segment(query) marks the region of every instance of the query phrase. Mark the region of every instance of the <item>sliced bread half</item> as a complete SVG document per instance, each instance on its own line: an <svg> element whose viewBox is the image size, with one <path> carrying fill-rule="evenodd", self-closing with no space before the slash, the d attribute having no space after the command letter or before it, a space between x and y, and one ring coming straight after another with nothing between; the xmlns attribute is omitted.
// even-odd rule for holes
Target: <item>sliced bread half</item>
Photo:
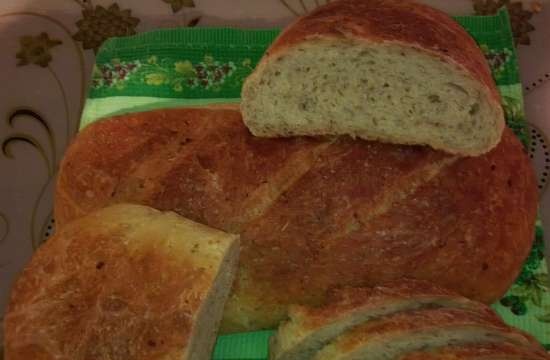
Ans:
<svg viewBox="0 0 550 360"><path fill-rule="evenodd" d="M462 27L446 14L428 6L401 0L339 0L320 7L292 24L278 37L243 86L241 107L246 125L254 135L265 137L283 137L297 135L344 135L401 144L425 144L444 151L461 155L479 155L492 149L500 140L505 125L499 95L483 53Z"/></svg>
<svg viewBox="0 0 550 360"><path fill-rule="evenodd" d="M92 359L131 360L136 359L182 359L205 360L210 359L223 309L232 285L238 262L238 236L225 233L188 220L173 213L164 213L144 206L121 204L99 210L64 226L38 250L15 284L5 319L5 355L9 360Z"/></svg>

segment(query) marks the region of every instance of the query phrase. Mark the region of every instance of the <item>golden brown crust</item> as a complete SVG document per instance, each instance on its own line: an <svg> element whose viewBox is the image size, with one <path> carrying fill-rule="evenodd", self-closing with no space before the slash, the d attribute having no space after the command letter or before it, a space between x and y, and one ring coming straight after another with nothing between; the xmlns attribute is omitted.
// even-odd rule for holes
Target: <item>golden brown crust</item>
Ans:
<svg viewBox="0 0 550 360"><path fill-rule="evenodd" d="M164 214L143 206L120 204L95 212L64 226L37 251L14 285L5 319L5 357L10 360L89 359L129 360L134 359L183 359L190 341L199 308L206 297L233 236L188 221L174 214Z"/></svg>
<svg viewBox="0 0 550 360"><path fill-rule="evenodd" d="M240 276L226 309L225 330L242 330L276 326L290 303L315 304L322 302L327 289L337 285L368 286L404 277L430 280L474 299L489 303L501 296L516 277L531 245L536 211L537 194L534 173L520 143L507 128L498 147L482 157L459 159L421 146L400 146L343 138L328 140L309 138L272 139L255 138L247 131L237 110L175 109L124 116L92 124L81 133L67 152L62 164L57 184L55 215L61 227L72 219L111 203L130 201L174 211L188 218L230 232L240 233L242 246ZM240 314L250 318L244 321Z"/></svg>
<svg viewBox="0 0 550 360"><path fill-rule="evenodd" d="M429 6L406 0L337 0L329 3L300 18L284 30L267 51L266 58L282 55L289 48L309 40L321 38L352 39L361 41L394 43L427 51L447 62L454 64L468 72L472 77L482 82L495 101L495 106L500 106L500 95L492 78L491 72L483 54L473 39L458 23L445 13Z"/></svg>

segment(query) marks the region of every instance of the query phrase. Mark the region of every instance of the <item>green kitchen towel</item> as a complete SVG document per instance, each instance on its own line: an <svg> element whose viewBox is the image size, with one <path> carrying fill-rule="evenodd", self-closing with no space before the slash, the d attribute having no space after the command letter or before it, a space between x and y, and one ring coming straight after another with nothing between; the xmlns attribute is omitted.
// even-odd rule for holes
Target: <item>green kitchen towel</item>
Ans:
<svg viewBox="0 0 550 360"><path fill-rule="evenodd" d="M125 38L114 38L107 41L99 51L93 71L92 81L81 122L81 128L100 118L112 115L153 109L224 102L238 102L243 81L251 72L266 49L281 30L248 30L205 28L185 28L181 29L160 30ZM529 143L525 126L522 91L519 79L517 58L507 11L501 10L497 15L481 17L477 16L455 18L459 23L472 35L486 55L501 94L508 124L525 144ZM546 346L550 346L550 293L544 250L542 226L537 222L535 243L519 277L503 298L493 306L507 323L525 330L535 336ZM271 331L263 331L243 334L220 336L213 357L219 360L262 360L268 357L268 341Z"/></svg>

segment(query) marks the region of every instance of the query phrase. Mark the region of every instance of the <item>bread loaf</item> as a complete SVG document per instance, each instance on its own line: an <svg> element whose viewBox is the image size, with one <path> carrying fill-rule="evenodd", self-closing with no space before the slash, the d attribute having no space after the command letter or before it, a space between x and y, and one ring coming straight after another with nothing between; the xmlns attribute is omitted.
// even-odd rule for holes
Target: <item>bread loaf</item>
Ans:
<svg viewBox="0 0 550 360"><path fill-rule="evenodd" d="M242 331L275 327L286 315L288 304L319 305L325 298L327 289L338 285L369 286L404 277L428 280L482 302L490 303L498 299L515 279L532 245L537 195L534 173L521 145L508 128L500 144L484 156L472 158L458 158L420 146L400 146L346 138L259 138L251 135L237 110L214 108L184 108L127 115L97 122L84 129L66 152L57 180L55 210L56 224L62 228L71 220L112 203L133 202L176 212L195 221L241 236L241 256L238 278L226 307L223 324L224 331Z"/></svg>
<svg viewBox="0 0 550 360"><path fill-rule="evenodd" d="M119 204L95 212L64 226L38 250L15 284L5 319L5 355L8 360L70 360L106 359L117 360L158 359L183 359L210 360L225 301L229 294L238 263L238 237L192 222L173 213L163 213L143 206Z"/></svg>
<svg viewBox="0 0 550 360"><path fill-rule="evenodd" d="M288 320L279 327L271 342L270 360L345 359L349 358L421 360L440 359L447 355L449 359L466 359L470 356L500 355L507 356L528 355L532 358L547 358L541 346L529 336L504 325L490 308L483 304L469 300L452 292L424 281L402 279L372 288L346 288L334 289L325 303L320 307L291 306ZM474 336L474 328L462 332L459 328L448 330L447 339L436 339L436 335L442 335L446 327L461 326L472 320L474 326L481 325L485 332L477 332L479 337ZM424 336L414 341L415 337L422 332ZM486 337L491 332L495 337Z"/></svg>
<svg viewBox="0 0 550 360"><path fill-rule="evenodd" d="M487 152L499 142L504 126L504 120L498 92L483 54L474 41L458 23L442 12L428 6L401 0L337 0L318 8L287 27L270 47L252 75L246 79L242 92L242 110L245 123L254 135L268 137L303 135L349 134L360 138L402 144L427 144L434 148L461 155L477 155Z"/></svg>

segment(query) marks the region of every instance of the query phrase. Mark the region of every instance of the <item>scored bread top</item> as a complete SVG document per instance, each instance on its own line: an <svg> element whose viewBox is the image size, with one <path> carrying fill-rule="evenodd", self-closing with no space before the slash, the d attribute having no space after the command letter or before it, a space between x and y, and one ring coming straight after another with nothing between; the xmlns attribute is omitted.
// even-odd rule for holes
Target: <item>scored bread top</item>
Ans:
<svg viewBox="0 0 550 360"><path fill-rule="evenodd" d="M55 199L55 223L62 228L70 221L109 204L131 202L174 211L190 219L228 232L241 234L241 258L238 279L226 307L225 330L242 331L274 327L286 316L287 306L294 303L310 305L322 303L327 289L338 285L369 286L404 277L429 280L477 300L492 302L503 294L516 277L529 250L533 238L537 193L534 173L520 143L508 128L498 146L484 156L459 159L421 146L400 146L340 137L336 139L299 137L270 139L251 136L237 110L214 108L183 108L130 114L100 121L90 125L79 134L67 151L58 176Z"/></svg>
<svg viewBox="0 0 550 360"><path fill-rule="evenodd" d="M357 39L372 42L391 42L428 51L446 61L454 64L470 73L473 78L479 79L491 94L496 104L500 104L500 96L493 80L485 57L473 39L458 23L445 13L429 6L408 0L337 0L329 3L301 17L283 31L266 52L266 58L275 57L294 45L317 38Z"/></svg>
<svg viewBox="0 0 550 360"><path fill-rule="evenodd" d="M231 235L185 219L173 213L163 213L140 205L118 204L100 210L68 224L57 230L55 235L39 248L14 285L5 319L5 355L9 360L92 359L182 359L189 344L199 308L205 299L227 252L237 239L235 235Z"/></svg>

